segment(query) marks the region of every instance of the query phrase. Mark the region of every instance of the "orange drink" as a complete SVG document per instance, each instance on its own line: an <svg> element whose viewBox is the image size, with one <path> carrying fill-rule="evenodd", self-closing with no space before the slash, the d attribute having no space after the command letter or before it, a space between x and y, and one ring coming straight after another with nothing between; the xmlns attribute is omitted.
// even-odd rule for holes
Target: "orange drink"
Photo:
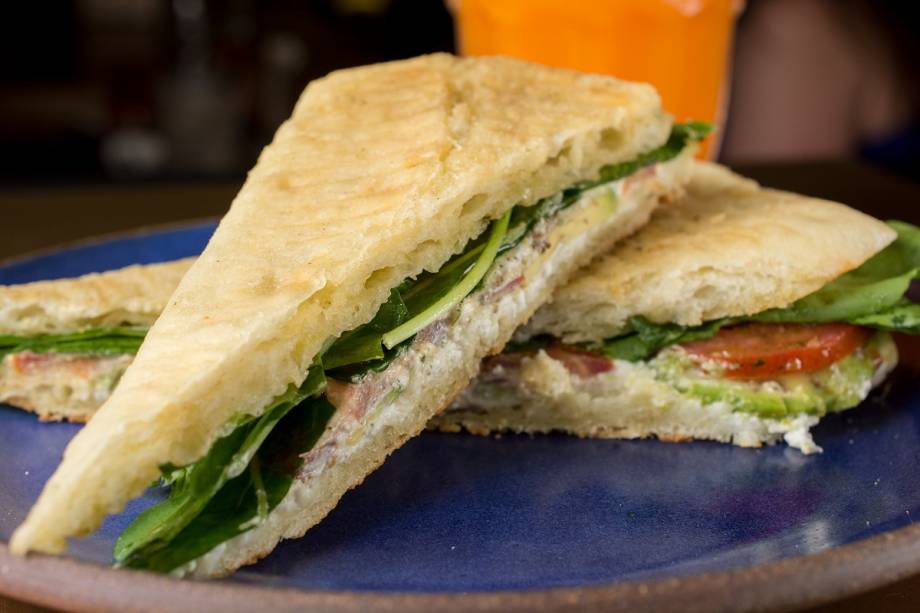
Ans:
<svg viewBox="0 0 920 613"><path fill-rule="evenodd" d="M659 90L665 108L678 120L695 119L721 124L727 91L731 47L735 18L744 2L740 0L453 0L450 4L455 12L459 52L469 55L509 55L550 65L612 75L624 79L650 82ZM709 144L709 151L702 154L715 157L715 147Z"/></svg>

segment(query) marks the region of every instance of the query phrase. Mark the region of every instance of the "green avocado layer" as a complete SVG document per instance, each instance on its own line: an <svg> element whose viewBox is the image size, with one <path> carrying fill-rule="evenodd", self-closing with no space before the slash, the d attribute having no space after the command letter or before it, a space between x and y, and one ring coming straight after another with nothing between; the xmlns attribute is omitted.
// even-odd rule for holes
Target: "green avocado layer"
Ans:
<svg viewBox="0 0 920 613"><path fill-rule="evenodd" d="M785 375L766 381L758 381L720 378L717 372L704 372L691 356L678 347L668 348L647 363L658 381L669 384L682 395L709 404L721 402L728 403L734 411L754 414L761 418L781 419L803 414L819 416L854 407L866 397L878 372L886 372L897 363L897 350L889 333L877 331L864 346L848 356L826 368L806 374Z"/></svg>

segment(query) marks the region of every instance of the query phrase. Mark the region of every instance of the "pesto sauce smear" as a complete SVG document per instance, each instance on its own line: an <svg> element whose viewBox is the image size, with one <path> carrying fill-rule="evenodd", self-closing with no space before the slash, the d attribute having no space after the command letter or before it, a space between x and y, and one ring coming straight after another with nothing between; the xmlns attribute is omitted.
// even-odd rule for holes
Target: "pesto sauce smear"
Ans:
<svg viewBox="0 0 920 613"><path fill-rule="evenodd" d="M604 167L596 180L582 182L530 206L516 205L435 272L426 272L395 287L372 320L340 336L317 358L303 384L276 398L261 417L240 416L229 427L231 433L217 440L205 457L186 467L162 466L163 484L171 488L166 500L140 514L118 539L113 555L118 565L164 572L174 570L210 551L214 547L258 525L284 499L302 462L302 457L318 440L336 409L325 398L326 377L353 381L386 368L412 341L417 333L452 309L479 286L496 259L519 244L540 220L552 217L577 201L586 190L627 177L641 168L673 159L691 144L704 138L711 130L709 123L676 124L666 144L631 161Z"/></svg>

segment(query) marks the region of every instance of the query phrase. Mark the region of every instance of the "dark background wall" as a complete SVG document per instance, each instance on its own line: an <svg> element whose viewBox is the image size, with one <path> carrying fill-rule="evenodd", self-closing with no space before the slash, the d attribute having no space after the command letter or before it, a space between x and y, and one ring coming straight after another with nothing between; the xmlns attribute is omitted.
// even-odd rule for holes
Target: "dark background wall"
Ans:
<svg viewBox="0 0 920 613"><path fill-rule="evenodd" d="M0 186L241 176L290 110L304 84L336 68L454 49L452 17L441 0L49 0L4 3L0 32ZM751 0L740 21L733 92L722 159L741 162L818 157L863 157L913 178L918 175L918 143L916 2L863 2L856 0Z"/></svg>
<svg viewBox="0 0 920 613"><path fill-rule="evenodd" d="M436 1L237 0L217 1L189 0L57 0L5 4L0 28L0 180L4 182L91 180L240 175L250 166L279 123L286 118L305 83L338 68L453 49L452 19L443 4Z"/></svg>

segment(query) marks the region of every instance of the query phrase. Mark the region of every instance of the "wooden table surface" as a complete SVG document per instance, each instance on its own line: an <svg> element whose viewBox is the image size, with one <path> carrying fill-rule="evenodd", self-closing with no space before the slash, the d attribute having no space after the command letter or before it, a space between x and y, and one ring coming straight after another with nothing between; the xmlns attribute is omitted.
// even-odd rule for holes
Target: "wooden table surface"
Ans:
<svg viewBox="0 0 920 613"><path fill-rule="evenodd" d="M0 260L87 238L141 227L218 216L224 213L239 187L238 182L63 187L18 189L0 192ZM864 165L822 162L741 167L737 170L769 186L840 201L884 219L897 218L920 224L920 185ZM835 611L846 612L883 610L887 613L920 611L920 575L814 611ZM0 597L0 613L31 613L47 610Z"/></svg>

